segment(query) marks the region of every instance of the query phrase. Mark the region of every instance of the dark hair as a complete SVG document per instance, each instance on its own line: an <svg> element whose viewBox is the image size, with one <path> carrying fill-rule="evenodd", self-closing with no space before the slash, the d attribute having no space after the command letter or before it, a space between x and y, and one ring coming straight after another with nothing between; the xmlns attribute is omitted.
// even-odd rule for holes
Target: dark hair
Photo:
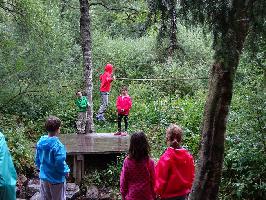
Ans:
<svg viewBox="0 0 266 200"><path fill-rule="evenodd" d="M149 157L150 149L150 145L149 147L148 141L144 133L145 132L135 132L131 137L130 142L129 153L129 157L137 161L140 161L145 159Z"/></svg>
<svg viewBox="0 0 266 200"><path fill-rule="evenodd" d="M120 91L122 92L123 91L128 91L128 90L127 86L122 86Z"/></svg>
<svg viewBox="0 0 266 200"><path fill-rule="evenodd" d="M174 124L171 124L167 129L166 131L166 135L167 139L170 143L170 146L174 148L176 148L180 147L180 144L182 140L183 131L182 130L180 127Z"/></svg>
<svg viewBox="0 0 266 200"><path fill-rule="evenodd" d="M57 117L53 116L49 116L46 121L45 124L45 128L47 132L52 133L56 132L60 127L61 125L61 120Z"/></svg>
<svg viewBox="0 0 266 200"><path fill-rule="evenodd" d="M76 96L79 92L83 93L79 90L77 90L76 92Z"/></svg>

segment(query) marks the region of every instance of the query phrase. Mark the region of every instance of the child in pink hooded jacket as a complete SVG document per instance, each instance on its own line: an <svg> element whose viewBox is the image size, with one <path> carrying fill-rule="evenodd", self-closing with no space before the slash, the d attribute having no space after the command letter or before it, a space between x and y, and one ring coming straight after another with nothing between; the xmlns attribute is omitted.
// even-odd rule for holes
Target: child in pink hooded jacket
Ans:
<svg viewBox="0 0 266 200"><path fill-rule="evenodd" d="M149 145L146 137L143 132L137 132L132 135L130 140L129 155L125 158L120 178L120 189L122 196L122 200L155 200L154 186L155 182L154 178L155 176L154 162L149 156Z"/></svg>
<svg viewBox="0 0 266 200"><path fill-rule="evenodd" d="M121 90L121 94L117 99L116 104L118 115L118 132L114 134L117 135L122 135L122 136L127 134L128 122L128 118L129 112L132 106L132 102L131 98L128 94L128 90L126 86L123 86ZM121 132L121 126L122 120L124 117L125 127L125 132Z"/></svg>

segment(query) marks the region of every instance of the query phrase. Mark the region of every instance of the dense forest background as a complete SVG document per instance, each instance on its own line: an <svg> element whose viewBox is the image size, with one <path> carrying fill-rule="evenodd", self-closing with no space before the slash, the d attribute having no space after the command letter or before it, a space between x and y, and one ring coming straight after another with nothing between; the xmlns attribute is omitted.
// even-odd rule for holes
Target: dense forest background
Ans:
<svg viewBox="0 0 266 200"><path fill-rule="evenodd" d="M117 80L113 83L106 123L95 122L96 132L116 132L116 117L115 100L122 85L127 85L133 100L133 106L130 116L130 133L142 129L148 136L153 158L158 159L166 147L165 140L165 128L171 123L180 124L184 130L184 144L197 159L200 144L203 111L208 89L208 81L210 66L212 65L215 45L214 41L215 35L201 23L193 23L176 5L175 9L176 19L173 33L168 1L105 1L90 1L91 32L92 36L93 94L94 111L98 109L100 104L99 87L99 77L108 61L116 67L115 74L117 78L160 78L177 80L151 81L139 81ZM31 174L34 169L34 145L39 137L44 134L43 123L47 116L56 115L63 121L62 134L75 134L75 123L77 111L74 104L76 90L84 88L84 73L80 34L80 6L78 1L62 0L30 0L10 1L0 0L0 127L6 136L17 171L22 174ZM266 39L249 35L245 44L236 75L226 133L224 165L219 195L219 199L261 199L265 198L266 186L265 178L266 174L265 96L266 76ZM88 175L87 181L96 184L105 184L118 190L118 179L123 158L123 154L117 161L106 170Z"/></svg>

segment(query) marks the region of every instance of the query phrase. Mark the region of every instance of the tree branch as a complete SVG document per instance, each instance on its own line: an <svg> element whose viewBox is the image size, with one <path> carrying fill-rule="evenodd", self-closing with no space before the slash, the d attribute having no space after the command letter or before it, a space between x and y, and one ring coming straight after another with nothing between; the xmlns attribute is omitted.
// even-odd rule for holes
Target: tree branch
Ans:
<svg viewBox="0 0 266 200"><path fill-rule="evenodd" d="M13 15L15 14L13 13L17 13L15 11L11 9L0 4L0 8L1 8L5 11Z"/></svg>
<svg viewBox="0 0 266 200"><path fill-rule="evenodd" d="M10 105L10 103L14 102L17 98L21 96L26 94L40 92L36 90L33 90L27 91L28 87L29 89L29 84L23 91L21 86L19 90L19 92L15 95L13 96L5 102L4 102L0 108L0 110L4 110L2 109L8 105Z"/></svg>
<svg viewBox="0 0 266 200"><path fill-rule="evenodd" d="M121 8L110 7L105 4L102 2L92 2L94 3L90 3L89 6L89 7L94 6L98 6L96 5L104 7L105 9L114 11L118 11L122 12L129 11L136 13L138 13L142 12L134 8L130 7L119 7Z"/></svg>
<svg viewBox="0 0 266 200"><path fill-rule="evenodd" d="M5 6L3 1L1 4L0 2L0 8L1 8L5 11L13 15L14 17L15 15L13 14L18 14L22 16L23 16L23 13L15 9L16 6L13 4L9 2L7 2L5 3L9 6Z"/></svg>

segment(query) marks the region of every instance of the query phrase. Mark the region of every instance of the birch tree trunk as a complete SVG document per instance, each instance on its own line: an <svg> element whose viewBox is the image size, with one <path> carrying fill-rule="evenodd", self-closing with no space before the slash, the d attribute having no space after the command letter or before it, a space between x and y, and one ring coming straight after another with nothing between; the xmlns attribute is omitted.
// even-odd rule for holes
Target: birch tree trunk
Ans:
<svg viewBox="0 0 266 200"><path fill-rule="evenodd" d="M220 38L217 43L213 66L212 66L209 78L209 90L205 106L203 122L200 155L200 157L197 168L197 172L190 197L190 200L213 200L217 199L221 179L224 154L224 145L227 119L233 91L233 83L235 74L248 30L249 25L248 14L249 6L252 6L252 1L244 0L233 0L232 6L229 15L225 24L223 24L224 30Z"/></svg>
<svg viewBox="0 0 266 200"><path fill-rule="evenodd" d="M92 91L93 89L92 74L93 70L92 65L92 60L91 41L90 22L89 7L88 0L79 0L80 4L80 26L81 40L83 55L84 73L85 83L85 87L87 98L90 104L90 108L89 106L87 112L86 131L85 129L86 134L94 132L93 113Z"/></svg>

